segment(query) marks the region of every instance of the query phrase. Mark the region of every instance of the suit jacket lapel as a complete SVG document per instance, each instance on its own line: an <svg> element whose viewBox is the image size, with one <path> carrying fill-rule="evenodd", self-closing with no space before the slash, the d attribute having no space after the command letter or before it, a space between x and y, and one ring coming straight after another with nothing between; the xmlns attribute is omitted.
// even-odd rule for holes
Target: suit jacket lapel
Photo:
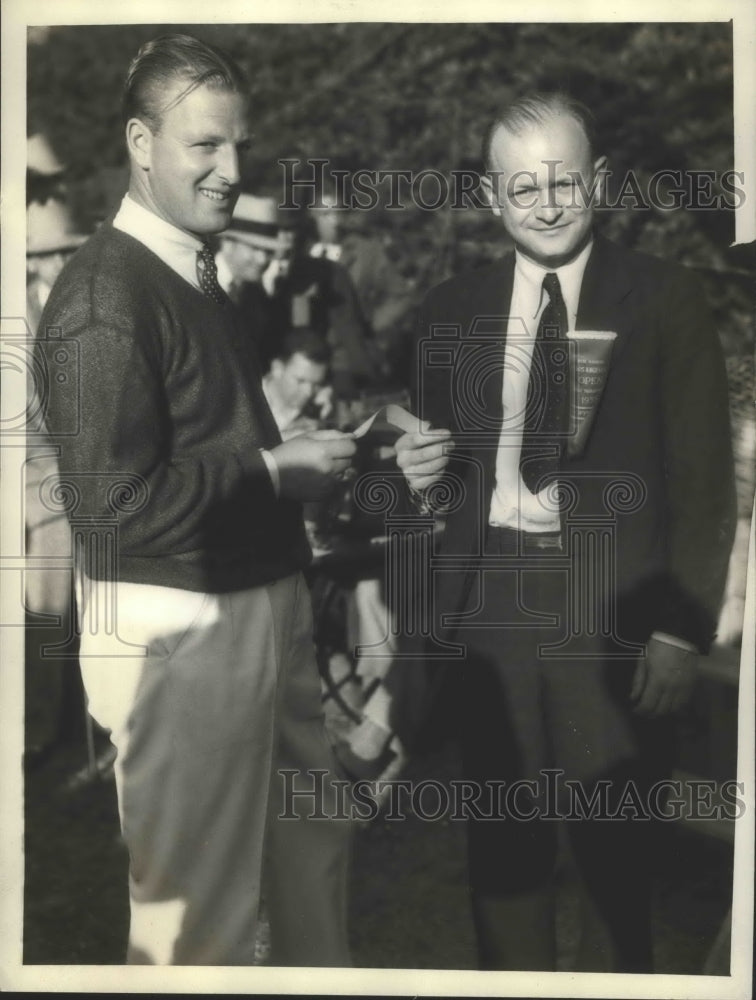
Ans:
<svg viewBox="0 0 756 1000"><path fill-rule="evenodd" d="M472 335L479 345L485 340L485 358L481 374L485 375L482 397L486 416L495 428L499 428L503 419L502 400L503 376L503 363L507 332L508 316L512 294L514 271L514 253L505 258L482 289L476 308L476 316L468 335Z"/></svg>
<svg viewBox="0 0 756 1000"><path fill-rule="evenodd" d="M576 330L614 331L617 335L610 362L614 364L624 347L631 328L631 317L623 303L632 290L632 281L618 259L617 248L602 236L596 235L593 248L586 266L579 299ZM501 360L506 346L507 322L513 287L515 258L513 253L502 260L500 267L491 273L489 281L479 290L474 323L475 329L468 329L468 336L477 332L491 335L491 342L501 346ZM494 375L486 380L483 396L487 413L500 422L502 416L502 392L503 364L498 364Z"/></svg>
<svg viewBox="0 0 756 1000"><path fill-rule="evenodd" d="M633 289L630 278L617 259L617 251L613 244L600 236L596 236L593 248L586 266L579 299L576 327L578 331L585 330L614 331L617 335L609 365L614 364L625 345L630 327L628 311L621 305Z"/></svg>
<svg viewBox="0 0 756 1000"><path fill-rule="evenodd" d="M631 302L627 300L632 290L632 283L627 269L618 258L617 247L597 235L584 273L579 300L576 325L576 331L613 331L616 335L609 358L608 370L599 394L592 401L590 413L583 414L582 422L587 423L580 446L576 440L569 442L574 451L568 448L566 458L577 458L583 455L590 439L593 424L600 409L611 369L615 366L629 338L633 323Z"/></svg>

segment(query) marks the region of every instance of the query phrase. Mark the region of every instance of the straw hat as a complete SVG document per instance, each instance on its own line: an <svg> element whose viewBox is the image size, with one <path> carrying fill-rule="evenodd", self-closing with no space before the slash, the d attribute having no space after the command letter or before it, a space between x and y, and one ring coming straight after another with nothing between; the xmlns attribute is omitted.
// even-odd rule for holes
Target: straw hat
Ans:
<svg viewBox="0 0 756 1000"><path fill-rule="evenodd" d="M33 202L28 205L26 214L27 228L27 256L69 251L78 248L89 237L75 232L68 206L59 200L51 198L45 202Z"/></svg>

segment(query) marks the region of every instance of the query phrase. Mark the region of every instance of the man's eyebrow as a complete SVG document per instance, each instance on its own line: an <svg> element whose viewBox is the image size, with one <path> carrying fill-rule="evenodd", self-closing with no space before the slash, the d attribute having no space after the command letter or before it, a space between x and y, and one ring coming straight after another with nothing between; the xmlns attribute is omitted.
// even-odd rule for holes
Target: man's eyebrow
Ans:
<svg viewBox="0 0 756 1000"><path fill-rule="evenodd" d="M210 133L198 131L196 132L189 132L185 135L180 137L186 144L193 144L199 142L218 142L222 141L220 136Z"/></svg>
<svg viewBox="0 0 756 1000"><path fill-rule="evenodd" d="M220 144L229 141L227 136L217 133L212 133L198 132L187 136L186 141L191 143L202 142L214 142ZM250 144L253 138L251 134L246 134L233 142L236 145Z"/></svg>

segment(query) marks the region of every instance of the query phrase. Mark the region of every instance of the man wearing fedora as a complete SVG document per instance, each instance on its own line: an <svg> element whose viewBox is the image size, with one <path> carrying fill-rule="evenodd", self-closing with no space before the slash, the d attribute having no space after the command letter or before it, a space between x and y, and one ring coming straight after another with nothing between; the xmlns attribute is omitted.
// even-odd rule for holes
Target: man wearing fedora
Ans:
<svg viewBox="0 0 756 1000"><path fill-rule="evenodd" d="M269 297L273 292L275 277L270 266L272 261L280 258L282 243L279 238L280 224L277 208L273 199L242 193L239 197L229 228L219 236L219 249L216 255L219 283L232 301L240 306L244 301L244 295L250 285L262 288Z"/></svg>
<svg viewBox="0 0 756 1000"><path fill-rule="evenodd" d="M307 252L303 228L298 214L281 210L273 197L242 194L228 230L222 238L218 257L219 279L237 303L257 343L263 368L267 369L279 350L283 337L293 328L305 328L315 331L328 343L332 357L331 367L334 390L337 395L349 396L380 381L381 363L371 328L366 320L355 288L346 269L326 258L314 260Z"/></svg>
<svg viewBox="0 0 756 1000"><path fill-rule="evenodd" d="M219 284L239 311L246 331L257 349L262 370L266 371L285 332L277 315L273 297L278 274L285 265L284 244L280 238L281 226L277 207L273 199L242 192L239 196L229 228L218 239L218 249L215 257Z"/></svg>

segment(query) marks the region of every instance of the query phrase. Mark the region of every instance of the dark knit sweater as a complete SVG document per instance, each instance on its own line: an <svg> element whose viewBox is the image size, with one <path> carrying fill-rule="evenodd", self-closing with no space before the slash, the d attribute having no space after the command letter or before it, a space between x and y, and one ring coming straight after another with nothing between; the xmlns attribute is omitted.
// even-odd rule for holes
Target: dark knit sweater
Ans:
<svg viewBox="0 0 756 1000"><path fill-rule="evenodd" d="M117 519L118 579L209 592L227 592L271 582L307 565L310 556L299 503L276 498L268 469L259 450L280 443L278 431L262 394L259 369L249 335L243 330L230 303L220 306L193 287L139 241L107 224L76 253L55 285L41 319L39 349L50 372L49 429L60 449L61 479L78 498L69 511L73 526L102 533ZM109 571L104 560L86 552L84 568L91 577L101 579Z"/></svg>

